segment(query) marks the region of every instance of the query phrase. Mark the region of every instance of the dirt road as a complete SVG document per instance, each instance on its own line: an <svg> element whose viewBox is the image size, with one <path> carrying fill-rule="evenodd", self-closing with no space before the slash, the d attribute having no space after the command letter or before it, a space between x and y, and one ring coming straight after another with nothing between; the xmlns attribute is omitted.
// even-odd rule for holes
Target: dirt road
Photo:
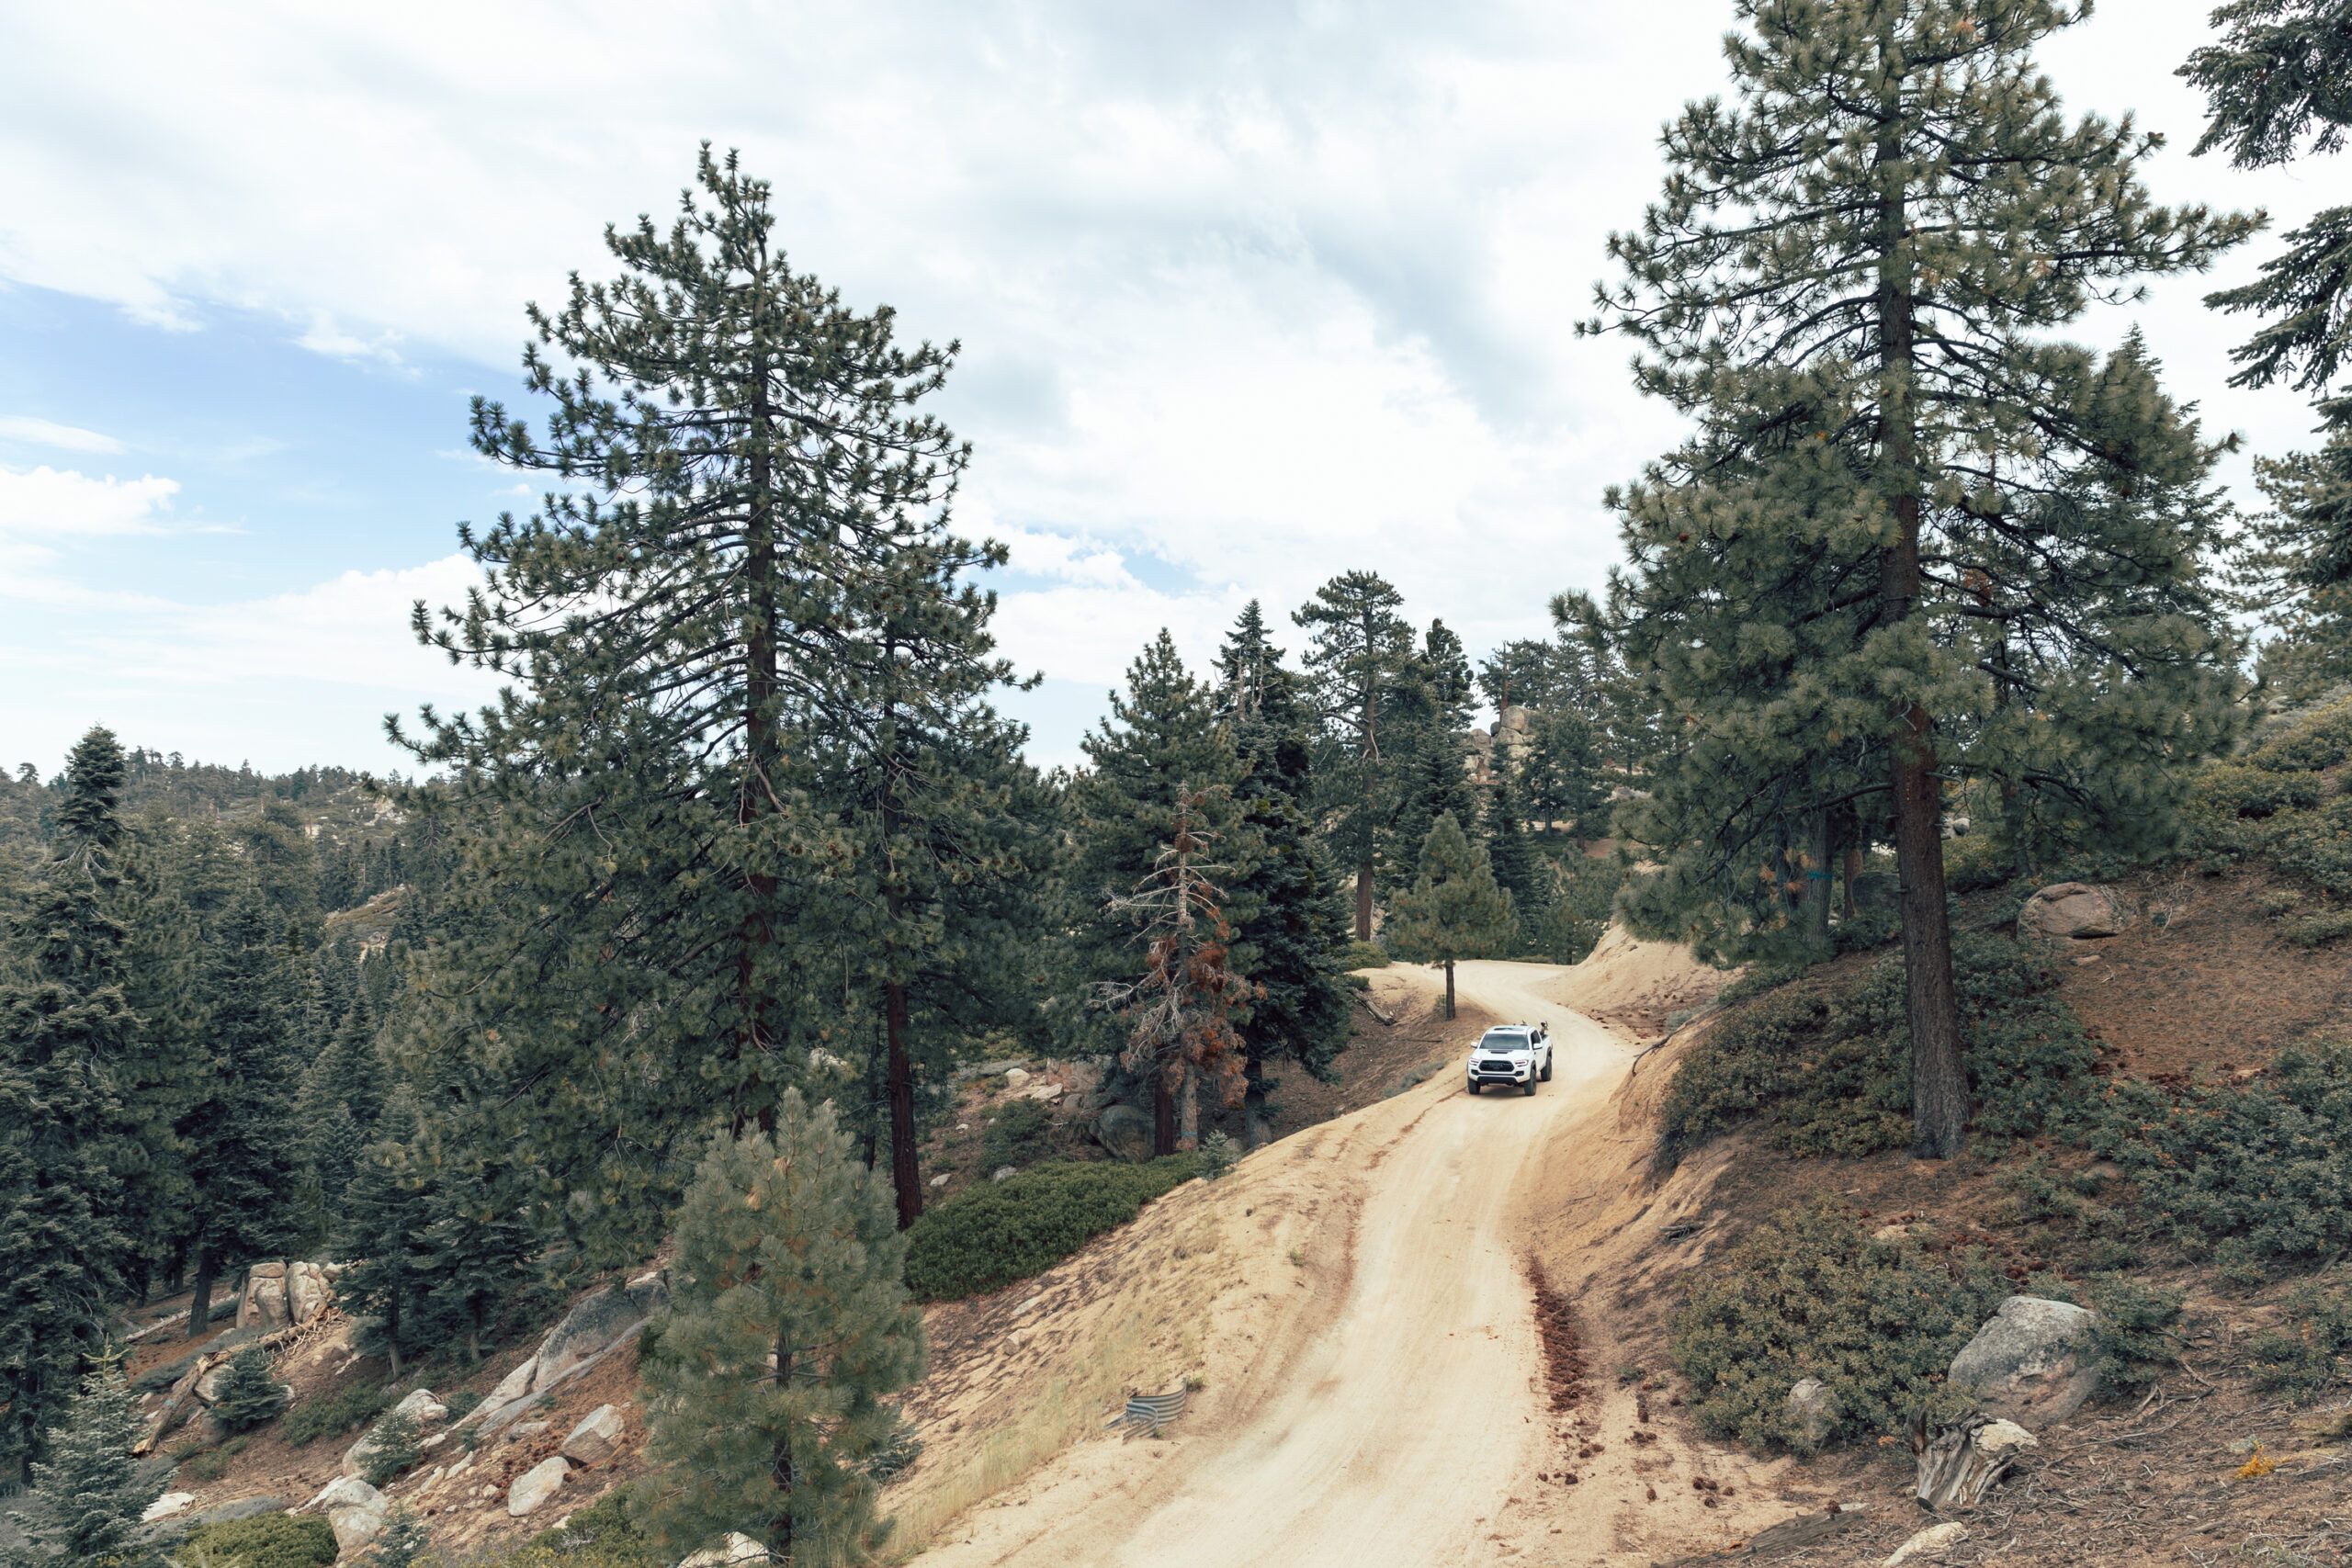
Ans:
<svg viewBox="0 0 2352 1568"><path fill-rule="evenodd" d="M1475 1099L1464 1092L1459 1051L1435 1081L1361 1113L1373 1125L1329 1156L1366 1172L1344 1296L1325 1329L1298 1347L1216 1430L1162 1446L1068 1455L921 1561L945 1568L1000 1563L1006 1568L1186 1568L1213 1563L1272 1563L1283 1568L1375 1568L1530 1561L1525 1548L1545 1534L1532 1477L1552 1461L1536 1393L1541 1371L1523 1273L1527 1191L1536 1152L1608 1090L1632 1052L1623 1041L1552 999L1570 972L1539 964L1472 963L1457 966L1457 988L1466 1007L1502 1021L1550 1020L1555 1076L1532 1098L1494 1089ZM1282 1145L1254 1158L1283 1157Z"/></svg>

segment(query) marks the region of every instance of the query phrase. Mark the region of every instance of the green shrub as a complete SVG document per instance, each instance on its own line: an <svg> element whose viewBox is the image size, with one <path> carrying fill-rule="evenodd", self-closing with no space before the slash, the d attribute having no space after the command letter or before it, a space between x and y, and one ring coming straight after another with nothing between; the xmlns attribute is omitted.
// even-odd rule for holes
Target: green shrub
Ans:
<svg viewBox="0 0 2352 1568"><path fill-rule="evenodd" d="M2316 810L2292 813L2278 819L2278 830L2270 836L2267 847L2274 862L2282 869L2302 876L2324 891L2340 897L2352 895L2352 795L2342 795Z"/></svg>
<svg viewBox="0 0 2352 1568"><path fill-rule="evenodd" d="M1177 1155L1141 1164L1046 1162L997 1183L981 1184L926 1211L910 1231L905 1280L918 1302L952 1299L990 1290L1041 1271L1070 1255L1095 1236L1133 1220L1143 1206L1198 1173L1198 1155Z"/></svg>
<svg viewBox="0 0 2352 1568"><path fill-rule="evenodd" d="M2308 1258L2352 1244L2352 1048L2335 1041L2280 1049L2267 1079L2187 1093L2177 1101L2142 1083L2111 1085L2091 1142L2126 1168L2138 1182L2143 1208L2166 1228L2212 1240L2243 1238L2232 1258Z"/></svg>
<svg viewBox="0 0 2352 1568"><path fill-rule="evenodd" d="M1792 986L1722 1017L1684 1058L1668 1091L1661 1113L1666 1160L1755 1115L1770 1118L1775 1144L1802 1152L1853 1157L1912 1142L1907 1030L1900 959L1890 956L1833 993ZM2074 1116L2070 1101L2095 1058L2091 1044L2054 991L2054 976L2039 954L2007 940L1964 931L1954 939L1954 965L1963 1050L1977 1134L2013 1137L2041 1132Z"/></svg>
<svg viewBox="0 0 2352 1568"><path fill-rule="evenodd" d="M460 1389L450 1393L442 1400L447 1414L447 1419L453 1424L461 1420L481 1405L486 1395L475 1390Z"/></svg>
<svg viewBox="0 0 2352 1568"><path fill-rule="evenodd" d="M245 1432L276 1419L285 1412L288 1399L288 1388L276 1378L272 1355L258 1344L239 1350L232 1360L211 1416L230 1432Z"/></svg>
<svg viewBox="0 0 2352 1568"><path fill-rule="evenodd" d="M572 1513L560 1528L539 1532L513 1552L484 1558L479 1567L543 1568L659 1568L662 1561L628 1515L626 1491L616 1487L587 1507Z"/></svg>
<svg viewBox="0 0 2352 1568"><path fill-rule="evenodd" d="M2280 773L2241 763L2215 762L2197 773L2193 787L2195 802L2223 817L2242 819L2268 818L2282 809L2308 809L2318 805L2322 796L2323 775L2308 772Z"/></svg>
<svg viewBox="0 0 2352 1568"><path fill-rule="evenodd" d="M997 1111L983 1139L982 1164L990 1172L1004 1166L1032 1163L1050 1152L1051 1115L1044 1102L1026 1099L1010 1101Z"/></svg>
<svg viewBox="0 0 2352 1568"><path fill-rule="evenodd" d="M187 1459L183 1465L186 1474L194 1481L208 1484L219 1481L225 1474L230 1455L219 1450L211 1450L199 1452Z"/></svg>
<svg viewBox="0 0 2352 1568"><path fill-rule="evenodd" d="M1902 1243L1872 1241L1851 1214L1835 1202L1818 1201L1777 1213L1741 1240L1724 1265L1693 1277L1669 1324L1669 1352L1690 1387L1692 1412L1710 1433L1762 1447L1809 1450L1787 1406L1791 1385L1809 1376L1826 1384L1833 1404L1829 1442L1896 1430L1914 1412L1939 1421L1962 1412L1969 1402L1943 1383L1950 1360L2013 1291L1981 1249L1936 1256Z"/></svg>
<svg viewBox="0 0 2352 1568"><path fill-rule="evenodd" d="M2154 1381L2160 1371L2176 1363L2176 1352L2165 1330L2177 1321L2186 1293L2110 1271L2097 1273L2083 1286L2039 1273L2028 1281L2028 1293L2069 1302L2090 1308L2097 1315L2094 1338L2101 1381L2119 1387L2139 1387Z"/></svg>
<svg viewBox="0 0 2352 1568"><path fill-rule="evenodd" d="M1391 960L1387 951L1375 942L1350 942L1340 951L1340 964L1342 970L1376 969L1389 966Z"/></svg>
<svg viewBox="0 0 2352 1568"><path fill-rule="evenodd" d="M2245 760L2254 767L2276 771L2320 770L2337 766L2352 757L2352 699L2309 715L2251 752Z"/></svg>
<svg viewBox="0 0 2352 1568"><path fill-rule="evenodd" d="M208 1559L212 1568L323 1568L336 1560L337 1547L333 1529L327 1519L317 1516L294 1517L281 1512L258 1515L247 1518L198 1526L189 1531L175 1554L186 1563Z"/></svg>
<svg viewBox="0 0 2352 1568"><path fill-rule="evenodd" d="M1838 953L1876 950L1894 942L1900 935L1900 914L1894 908L1875 906L1859 908L1853 916L1841 918L1831 932L1832 948Z"/></svg>
<svg viewBox="0 0 2352 1568"><path fill-rule="evenodd" d="M353 1431L392 1404L400 1396L395 1391L355 1383L329 1394L314 1396L297 1404L286 1416L279 1434L290 1445L300 1446L321 1437L335 1437Z"/></svg>
<svg viewBox="0 0 2352 1568"><path fill-rule="evenodd" d="M2309 1404L2340 1379L2352 1380L2352 1292L2314 1280L2300 1282L2285 1298L2286 1324L2257 1335L2251 1344L2257 1383L2266 1392L2285 1393L2297 1404Z"/></svg>

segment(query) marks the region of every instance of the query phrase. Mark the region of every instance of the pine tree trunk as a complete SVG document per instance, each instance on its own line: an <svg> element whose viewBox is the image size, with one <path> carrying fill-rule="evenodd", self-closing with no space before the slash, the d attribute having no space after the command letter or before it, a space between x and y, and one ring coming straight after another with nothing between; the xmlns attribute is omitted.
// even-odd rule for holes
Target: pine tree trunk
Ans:
<svg viewBox="0 0 2352 1568"><path fill-rule="evenodd" d="M738 805L739 826L752 826L776 788L781 746L774 706L779 683L775 635L775 550L769 498L770 457L766 446L769 389L765 365L753 366L749 471L751 499L746 522L745 749L752 775L743 780ZM746 877L754 900L743 930L739 971L739 1063L752 1075L751 1082L738 1083L734 1132L739 1138L754 1113L762 1132L774 1131L774 1111L754 1092L766 1048L765 1007L758 964L774 942L772 913L778 883L773 874L752 869Z"/></svg>
<svg viewBox="0 0 2352 1568"><path fill-rule="evenodd" d="M918 1157L912 1066L907 1045L908 1003L905 985L894 983L888 987L886 1010L888 1040L888 1084L893 1160L893 1180L899 1229L910 1227L922 1213L922 1194Z"/></svg>
<svg viewBox="0 0 2352 1568"><path fill-rule="evenodd" d="M1163 1069L1155 1068L1153 1074L1154 1120L1154 1153L1156 1156L1170 1155L1176 1152L1176 1117L1174 1098Z"/></svg>
<svg viewBox="0 0 2352 1568"><path fill-rule="evenodd" d="M1198 1117L1198 1067L1188 1061L1182 1067L1177 1096L1177 1152L1193 1152L1199 1147Z"/></svg>
<svg viewBox="0 0 2352 1568"><path fill-rule="evenodd" d="M1864 847L1858 841L1846 851L1843 868L1843 897L1842 918L1850 920L1857 917L1858 912L1854 897L1855 883L1862 869L1865 858Z"/></svg>
<svg viewBox="0 0 2352 1568"><path fill-rule="evenodd" d="M1450 1021L1456 1017L1454 961L1449 957L1444 964L1446 984L1444 1003L1446 1019Z"/></svg>
<svg viewBox="0 0 2352 1568"><path fill-rule="evenodd" d="M1243 1104L1245 1152L1254 1150L1263 1145L1268 1139L1265 1121L1266 1091L1262 1058L1253 1049L1246 1064Z"/></svg>
<svg viewBox="0 0 2352 1568"><path fill-rule="evenodd" d="M216 1265L214 1258L209 1250L199 1248L187 1336L191 1342L202 1338L209 1324Z"/></svg>
<svg viewBox="0 0 2352 1568"><path fill-rule="evenodd" d="M1897 867L1914 1090L1915 1157L1950 1158L1962 1148L1968 1109L1960 1047L1940 833L1941 805L1932 716L1916 703L1899 716L1901 730L1891 749ZM1882 176L1888 184L1882 202L1878 292L1882 355L1882 453L1899 536L1881 559L1881 623L1889 626L1906 619L1920 595L1919 538L1921 507L1913 390L1915 328L1907 216L1896 103L1889 102L1876 154ZM1892 12L1882 50L1890 72L1889 95L1897 92Z"/></svg>
<svg viewBox="0 0 2352 1568"><path fill-rule="evenodd" d="M1355 933L1357 941L1368 942L1373 940L1374 879L1374 863L1367 858L1358 863L1356 874L1355 906Z"/></svg>
<svg viewBox="0 0 2352 1568"><path fill-rule="evenodd" d="M865 1168L870 1172L876 1168L878 1156L879 1130L888 1112L888 1097L886 1081L888 1062L883 1031L877 1020L865 1066L866 1103L861 1142L861 1156Z"/></svg>
<svg viewBox="0 0 2352 1568"><path fill-rule="evenodd" d="M1804 930L1809 942L1817 946L1827 945L1832 889L1832 825L1829 812L1826 810L1814 813L1809 825L1809 842L1804 869Z"/></svg>
<svg viewBox="0 0 2352 1568"><path fill-rule="evenodd" d="M775 1538L770 1559L789 1565L794 1556L795 1523L790 1505L797 1481L788 1434L776 1447L772 1459L771 1482L785 1501L782 1509L771 1521ZM779 1325L776 1348L776 1386L779 1392L788 1391L793 1372L793 1359L783 1325Z"/></svg>

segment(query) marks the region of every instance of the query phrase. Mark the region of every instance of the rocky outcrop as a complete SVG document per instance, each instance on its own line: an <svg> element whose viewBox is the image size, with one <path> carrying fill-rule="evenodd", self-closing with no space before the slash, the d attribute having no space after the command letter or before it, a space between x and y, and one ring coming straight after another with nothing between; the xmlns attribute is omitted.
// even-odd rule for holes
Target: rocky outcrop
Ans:
<svg viewBox="0 0 2352 1568"><path fill-rule="evenodd" d="M618 1407L606 1403L599 1406L578 1423L558 1450L559 1455L577 1464L593 1465L605 1463L618 1450L625 1430L625 1421Z"/></svg>
<svg viewBox="0 0 2352 1568"><path fill-rule="evenodd" d="M2115 936L2133 923L2133 914L2121 894L2114 888L2078 882L2067 882L2042 888L2027 900L2018 916L2019 936L2052 941L2084 941Z"/></svg>
<svg viewBox="0 0 2352 1568"><path fill-rule="evenodd" d="M569 1472L570 1461L559 1455L550 1457L516 1478L509 1487L507 1506L510 1517L524 1517L544 1504L560 1489Z"/></svg>
<svg viewBox="0 0 2352 1568"><path fill-rule="evenodd" d="M264 1262L252 1265L238 1307L236 1326L265 1332L306 1325L320 1315L333 1302L333 1281L341 1271L341 1265L298 1260L291 1262Z"/></svg>
<svg viewBox="0 0 2352 1568"><path fill-rule="evenodd" d="M2071 1417L2095 1390L2098 1380L2092 1338L2096 1314L2072 1303L2026 1296L2009 1297L1953 1359L1947 1377L1952 1386L1975 1395L1981 1412L1990 1418L2015 1422L2030 1430Z"/></svg>
<svg viewBox="0 0 2352 1568"><path fill-rule="evenodd" d="M540 1394L576 1377L628 1344L668 1299L664 1278L658 1270L628 1282L626 1288L599 1292L583 1299L550 1331L533 1356L511 1371L477 1410L459 1424L476 1424L484 1434L498 1430L517 1419Z"/></svg>

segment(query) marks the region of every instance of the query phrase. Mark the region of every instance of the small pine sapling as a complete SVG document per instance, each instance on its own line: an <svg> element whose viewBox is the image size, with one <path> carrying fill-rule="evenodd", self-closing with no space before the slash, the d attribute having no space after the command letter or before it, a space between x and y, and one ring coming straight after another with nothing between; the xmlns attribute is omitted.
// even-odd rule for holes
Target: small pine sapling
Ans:
<svg viewBox="0 0 2352 1568"><path fill-rule="evenodd" d="M385 1416L371 1430L369 1447L366 1456L364 1477L371 1485L380 1487L419 1461L423 1456L418 1425L413 1416L396 1411Z"/></svg>
<svg viewBox="0 0 2352 1568"><path fill-rule="evenodd" d="M30 1509L6 1515L31 1547L6 1551L9 1568L38 1563L107 1563L116 1568L146 1568L155 1558L138 1540L142 1513L164 1491L167 1477L160 1474L142 1480L130 1452L139 1424L138 1411L116 1358L107 1359L84 1377L80 1392L64 1404L64 1424L46 1433L47 1461L31 1465Z"/></svg>
<svg viewBox="0 0 2352 1568"><path fill-rule="evenodd" d="M649 1404L646 1458L653 1472L640 1486L637 1514L646 1535L671 1561L739 1531L764 1547L772 1562L857 1560L882 1544L888 1524L877 1516L869 1461L891 1438L898 1416L881 1398L921 1376L926 1355L922 1315L910 1304L903 1278L906 1243L897 1229L886 1175L866 1171L828 1107L810 1108L795 1089L780 1095L775 1131L714 1140L675 1219L677 1292L641 1365Z"/></svg>
<svg viewBox="0 0 2352 1568"><path fill-rule="evenodd" d="M232 1359L211 1413L214 1420L231 1433L245 1432L277 1419L286 1409L289 1401L287 1386L277 1380L271 1356L261 1345L251 1345L239 1351Z"/></svg>
<svg viewBox="0 0 2352 1568"><path fill-rule="evenodd" d="M429 1562L430 1533L421 1519L406 1506L392 1510L372 1552L366 1561L370 1568L417 1568Z"/></svg>

